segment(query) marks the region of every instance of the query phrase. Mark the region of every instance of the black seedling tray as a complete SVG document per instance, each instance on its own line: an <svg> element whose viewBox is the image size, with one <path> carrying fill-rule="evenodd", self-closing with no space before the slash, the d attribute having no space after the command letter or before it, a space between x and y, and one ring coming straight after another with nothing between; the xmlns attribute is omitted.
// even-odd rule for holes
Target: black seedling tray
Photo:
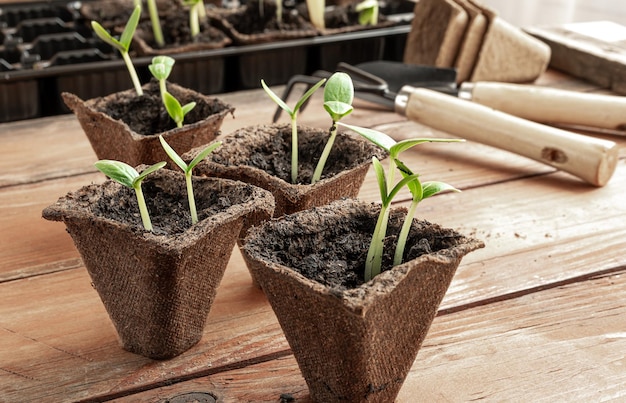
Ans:
<svg viewBox="0 0 626 403"><path fill-rule="evenodd" d="M60 96L61 92L71 92L84 99L103 96L133 87L120 54L96 37L88 23L79 15L79 2L50 2L41 3L0 4L0 122L4 122L69 113ZM294 74L309 74L318 69L332 70L339 61L356 64L364 61L384 59L391 60L402 60L402 52L410 27L410 19L392 27L278 42L259 45L231 46L219 49L175 54L176 64L168 80L205 94L213 94L260 87L261 77L270 85L284 84ZM147 67L153 58L132 56L140 78L145 84L151 77Z"/></svg>

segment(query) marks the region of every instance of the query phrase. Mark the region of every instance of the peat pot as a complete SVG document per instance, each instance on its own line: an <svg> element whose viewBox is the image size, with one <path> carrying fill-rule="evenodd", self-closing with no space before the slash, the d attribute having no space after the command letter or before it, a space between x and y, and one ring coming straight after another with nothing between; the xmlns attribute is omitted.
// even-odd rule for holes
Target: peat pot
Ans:
<svg viewBox="0 0 626 403"><path fill-rule="evenodd" d="M54 204L43 210L43 218L65 223L96 289L116 329L124 349L154 359L167 359L180 354L196 344L202 336L207 316L234 246L241 231L261 217L270 217L273 210L273 199L270 193L255 186L223 179L193 177L193 183L199 218L198 224L192 225L188 208L185 181L182 173L164 169L148 175L142 185L154 229L151 233L143 228L133 190L107 179L103 184L92 184L62 197Z"/></svg>
<svg viewBox="0 0 626 403"><path fill-rule="evenodd" d="M355 134L338 133L320 181L310 184L315 167L329 136L328 130L299 126L298 141L299 166L298 183L291 183L291 124L270 124L252 126L240 129L222 138L222 145L197 165L194 172L198 175L212 176L238 180L258 186L272 192L276 201L275 217L326 204L340 198L357 196L371 164L372 156L383 159L387 153L381 148ZM189 162L203 149L199 146L182 157Z"/></svg>
<svg viewBox="0 0 626 403"><path fill-rule="evenodd" d="M368 245L381 207L377 204L346 199L267 222L250 230L242 249L243 255L256 280L264 291L277 317L309 388L311 398L318 402L392 402L398 393L435 316L463 255L483 246L482 242L425 221L414 220L408 242L404 263L389 269L396 238L407 210L397 208L391 212L386 247L392 249L383 260L383 272L367 283L363 283L363 269Z"/></svg>
<svg viewBox="0 0 626 403"><path fill-rule="evenodd" d="M216 137L226 115L234 111L233 107L214 97L209 97L195 91L167 82L167 89L182 105L194 101L197 105L185 117L184 125L179 129L166 111L161 99L158 82L153 80L143 86L144 95L138 97L134 89L119 92L85 101L70 93L61 94L65 103L76 115L98 158L122 161L132 166L143 164L153 164L168 159L159 141L160 134L179 153L183 153L191 149L208 143Z"/></svg>

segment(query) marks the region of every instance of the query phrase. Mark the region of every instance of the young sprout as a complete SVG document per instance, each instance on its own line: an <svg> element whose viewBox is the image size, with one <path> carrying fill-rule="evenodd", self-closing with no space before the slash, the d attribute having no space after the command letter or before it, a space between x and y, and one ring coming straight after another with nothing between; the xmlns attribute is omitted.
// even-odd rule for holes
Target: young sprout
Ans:
<svg viewBox="0 0 626 403"><path fill-rule="evenodd" d="M148 66L149 70L154 77L159 81L160 91L163 102L165 105L165 100L164 95L167 91L166 85L166 81L170 74L175 63L175 61L172 57L166 56L156 56L152 59L152 63Z"/></svg>
<svg viewBox="0 0 626 403"><path fill-rule="evenodd" d="M200 32L200 21L201 17L205 16L206 10L205 11L203 0L184 0L183 4L189 7L189 22L191 37L195 39Z"/></svg>
<svg viewBox="0 0 626 403"><path fill-rule="evenodd" d="M332 120L332 124L330 130L330 136L315 169L311 183L313 184L320 179L337 134L337 124L341 119L349 114L353 111L352 103L354 96L354 89L352 81L348 74L341 72L336 72L327 80L324 90L324 108L329 114Z"/></svg>
<svg viewBox="0 0 626 403"><path fill-rule="evenodd" d="M149 167L139 174L136 169L125 163L119 161L107 160L100 160L94 164L96 168L109 177L119 183L130 188L134 189L138 204L143 225L146 230L151 231L153 229L143 194L141 186L142 181L151 173L165 166L167 162L160 162Z"/></svg>
<svg viewBox="0 0 626 403"><path fill-rule="evenodd" d="M129 55L129 51L133 36L139 21L141 10L141 6L136 6L127 23L121 35L119 40L115 38L96 21L91 22L92 27L97 36L105 42L117 49L120 53L125 63L138 96L143 95L143 90L132 61Z"/></svg>
<svg viewBox="0 0 626 403"><path fill-rule="evenodd" d="M358 19L360 24L365 26L370 25L376 25L378 22L378 13L379 9L377 0L364 0L357 4L355 9L359 14Z"/></svg>
<svg viewBox="0 0 626 403"><path fill-rule="evenodd" d="M261 80L262 87L273 101L281 108L289 114L291 122L292 137L291 156L291 180L293 184L297 183L298 169L298 140L297 117L298 111L313 93L326 82L326 79L322 79L308 90L304 94L296 103L293 109L292 109L278 96L265 84L264 80Z"/></svg>
<svg viewBox="0 0 626 403"><path fill-rule="evenodd" d="M412 195L412 200L399 235L394 256L393 266L401 264L403 259L405 249L412 222L418 205L421 201L444 191L450 191L459 192L461 191L452 186L443 182L433 181L422 182L417 178L407 183L407 186ZM397 167L405 178L414 176L413 172L401 161L396 160Z"/></svg>
<svg viewBox="0 0 626 403"><path fill-rule="evenodd" d="M163 47L165 44L159 18L157 6L155 0L147 0L148 9L152 28L155 41L158 47Z"/></svg>
<svg viewBox="0 0 626 403"><path fill-rule="evenodd" d="M427 142L458 142L463 140L453 139L421 138L404 140L397 142L389 136L381 132L371 129L340 123L341 125L354 131L389 152L389 167L386 175L381 163L374 156L373 163L381 196L381 208L368 251L365 266L364 277L367 282L382 271L382 262L383 250L390 210L389 208L393 199L404 186L408 186L413 195L412 209L405 218L394 257L394 265L401 263L411 223L418 203L422 200L445 190L456 190L452 186L439 182L427 182L421 183L417 174L413 174L399 158L401 153L419 144ZM394 185L395 170L399 168L405 178Z"/></svg>
<svg viewBox="0 0 626 403"><path fill-rule="evenodd" d="M220 142L216 142L209 145L205 148L187 165L183 160L169 144L165 140L162 136L158 137L165 151L175 164L183 170L185 176L189 207L192 220L192 224L198 223L198 219L192 183L192 171L195 166L209 154L222 144Z"/></svg>
<svg viewBox="0 0 626 403"><path fill-rule="evenodd" d="M325 5L325 0L306 0L307 9L311 23L317 28L321 30L325 29L325 21L324 17Z"/></svg>
<svg viewBox="0 0 626 403"><path fill-rule="evenodd" d="M165 107L167 111L171 118L175 121L178 128L182 127L185 115L191 111L196 105L196 102L191 102L183 106L181 106L180 102L172 95L168 91L163 94L163 99Z"/></svg>

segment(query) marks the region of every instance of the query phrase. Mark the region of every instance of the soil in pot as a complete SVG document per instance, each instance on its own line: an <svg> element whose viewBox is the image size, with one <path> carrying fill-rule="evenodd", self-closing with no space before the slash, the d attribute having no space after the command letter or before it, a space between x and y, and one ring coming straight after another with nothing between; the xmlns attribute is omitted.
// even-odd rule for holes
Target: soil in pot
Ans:
<svg viewBox="0 0 626 403"><path fill-rule="evenodd" d="M299 165L297 183L291 183L291 127L288 123L252 126L240 129L222 138L222 145L196 167L195 173L199 175L214 176L238 180L253 184L270 191L276 200L275 217L317 206L345 197L356 197L371 164L372 155L382 159L387 155L382 149L355 134L345 133L338 133L332 150L320 180L311 186L311 181L316 165L329 136L328 130L302 126L298 128ZM184 155L184 159L190 161L200 151L199 147Z"/></svg>
<svg viewBox="0 0 626 403"><path fill-rule="evenodd" d="M143 87L144 91L144 96L137 96L134 91L126 91L113 94L105 99L100 99L94 103L94 108L116 120L120 120L127 124L134 132L144 135L151 135L168 131L176 128L176 124L166 111L161 98L158 82L152 78L149 84ZM168 90L183 105L192 101L197 103L194 109L189 112L185 117L184 125L189 125L204 120L209 116L223 112L225 108L224 103L217 98L202 97L198 98L197 93L186 91L182 88L168 86Z"/></svg>
<svg viewBox="0 0 626 403"><path fill-rule="evenodd" d="M246 4L245 11L227 16L226 18L238 32L248 35L263 33L270 31L294 31L311 29L311 25L302 19L291 9L284 9L281 22L276 17L276 6L274 2L263 2L261 7L258 0L252 0Z"/></svg>
<svg viewBox="0 0 626 403"><path fill-rule="evenodd" d="M182 172L163 169L149 175L142 185L154 230L146 231L142 225L134 191L110 180L100 185L93 184L66 195L43 211L43 217L49 220L64 222L79 252L92 281L118 333L123 347L129 351L155 359L167 359L182 353L198 342L202 336L206 320L231 253L241 230L260 216L269 217L274 206L270 192L239 182L210 178L193 178L199 221L193 226L188 210L185 181Z"/></svg>
<svg viewBox="0 0 626 403"><path fill-rule="evenodd" d="M255 279L264 291L278 319L309 388L312 401L393 402L413 363L463 255L483 246L482 242L426 221L414 220L403 263L391 268L392 254L405 215L406 209L395 209L391 211L382 273L364 284L363 275L367 251L381 205L346 199L267 222L251 230L244 243L243 256Z"/></svg>
<svg viewBox="0 0 626 403"><path fill-rule="evenodd" d="M141 55L156 54L171 54L180 53L197 50L221 48L231 43L231 39L222 31L212 26L208 18L200 22L200 32L195 38L191 36L191 32L189 24L189 14L187 9L179 8L169 8L166 13L162 12L160 18L163 37L165 44L162 48L155 43L151 22L149 21L143 21L138 26L136 39L141 39L136 47L137 53Z"/></svg>
<svg viewBox="0 0 626 403"><path fill-rule="evenodd" d="M289 229L283 232L279 224L275 225L271 234L265 241L267 248L266 258L279 264L292 268L308 278L339 292L356 289L364 283L363 275L368 248L376 223L379 206L374 203L354 213L350 213L335 222L331 231L321 232L306 232L320 222L320 215L307 215L304 221L300 216L298 225L292 225L293 218L285 217L284 227ZM410 261L423 255L450 248L460 243L464 236L450 229L443 228L425 221L414 220L407 243L411 247L406 250L403 261ZM406 213L402 208L391 211L385 243L382 272L392 269L396 242ZM293 238L301 239L297 248L286 248Z"/></svg>
<svg viewBox="0 0 626 403"><path fill-rule="evenodd" d="M291 124L278 124L252 126L243 128L223 139L223 146L208 157L211 161L227 166L244 165L258 169L291 184ZM359 138L339 132L322 175L322 179L328 178L360 164L365 160L370 161L373 154L381 158L384 154L381 149ZM300 126L298 150L299 160L298 177L297 184L309 185L317 163L330 134L323 130ZM264 137L262 141L255 141L254 147L250 147L250 139L255 139L260 136Z"/></svg>

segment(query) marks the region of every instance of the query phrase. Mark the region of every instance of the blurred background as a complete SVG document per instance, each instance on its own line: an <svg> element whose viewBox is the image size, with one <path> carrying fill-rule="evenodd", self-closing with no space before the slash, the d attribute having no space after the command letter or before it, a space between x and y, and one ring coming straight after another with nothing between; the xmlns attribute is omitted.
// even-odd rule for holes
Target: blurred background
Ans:
<svg viewBox="0 0 626 403"><path fill-rule="evenodd" d="M522 27L526 26L557 25L565 23L606 20L610 20L626 26L626 0L523 0L519 1L513 0L477 0L483 4L492 8L497 11L499 16L511 23Z"/></svg>

